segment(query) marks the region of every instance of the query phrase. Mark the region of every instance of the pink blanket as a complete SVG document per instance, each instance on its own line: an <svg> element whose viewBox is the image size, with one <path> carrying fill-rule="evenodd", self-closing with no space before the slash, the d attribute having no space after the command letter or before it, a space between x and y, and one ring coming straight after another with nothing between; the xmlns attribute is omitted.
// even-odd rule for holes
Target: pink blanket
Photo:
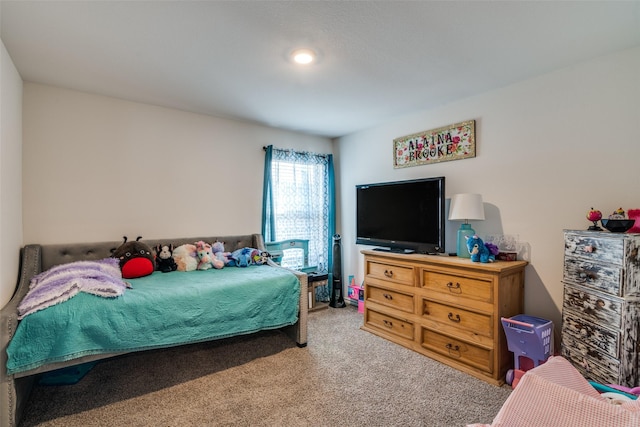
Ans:
<svg viewBox="0 0 640 427"><path fill-rule="evenodd" d="M529 371L524 375L491 424L471 424L466 427L562 427L566 426L587 427L640 427L640 400L615 404L600 395L566 359L558 356L549 358L547 362Z"/></svg>

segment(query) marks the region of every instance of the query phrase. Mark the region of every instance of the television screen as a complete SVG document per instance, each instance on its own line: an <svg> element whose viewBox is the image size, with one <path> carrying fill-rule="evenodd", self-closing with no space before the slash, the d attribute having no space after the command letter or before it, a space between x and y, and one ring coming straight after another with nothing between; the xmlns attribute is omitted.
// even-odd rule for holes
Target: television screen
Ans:
<svg viewBox="0 0 640 427"><path fill-rule="evenodd" d="M445 220L445 177L438 177L414 180L360 185L356 185L356 244L379 246L381 250L427 253L444 252Z"/></svg>

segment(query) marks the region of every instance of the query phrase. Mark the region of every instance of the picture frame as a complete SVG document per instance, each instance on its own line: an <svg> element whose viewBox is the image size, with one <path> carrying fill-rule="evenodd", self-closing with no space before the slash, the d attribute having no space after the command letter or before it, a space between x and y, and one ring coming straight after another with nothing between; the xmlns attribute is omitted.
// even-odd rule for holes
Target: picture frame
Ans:
<svg viewBox="0 0 640 427"><path fill-rule="evenodd" d="M401 168L429 164L476 157L475 119L458 123L397 138L393 140L393 150L394 168Z"/></svg>

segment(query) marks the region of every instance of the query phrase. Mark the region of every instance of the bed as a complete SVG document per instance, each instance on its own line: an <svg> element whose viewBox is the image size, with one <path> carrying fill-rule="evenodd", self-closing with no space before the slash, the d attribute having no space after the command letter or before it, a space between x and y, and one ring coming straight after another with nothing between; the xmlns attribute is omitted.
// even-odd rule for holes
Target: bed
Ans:
<svg viewBox="0 0 640 427"><path fill-rule="evenodd" d="M640 400L623 401L604 397L562 356L552 356L544 363L526 372L512 393L507 399L491 424L471 424L466 427L554 427L565 426L588 427L635 427L640 426Z"/></svg>
<svg viewBox="0 0 640 427"><path fill-rule="evenodd" d="M273 263L242 268L230 267L200 271L164 273L157 271L148 276L128 280L132 287L116 298L103 298L81 292L66 301L28 315L19 321L17 306L27 292L31 277L54 266L82 260L97 261L108 257L119 242L51 245L27 245L22 249L19 283L13 299L0 312L2 336L0 407L2 414L0 426L17 426L35 379L42 373L128 353L218 339L270 329L282 329L301 347L306 345L307 279L305 274L282 268ZM168 243L176 245L198 241L224 241L227 251L248 247L264 250L264 243L260 234L144 241L150 246Z"/></svg>

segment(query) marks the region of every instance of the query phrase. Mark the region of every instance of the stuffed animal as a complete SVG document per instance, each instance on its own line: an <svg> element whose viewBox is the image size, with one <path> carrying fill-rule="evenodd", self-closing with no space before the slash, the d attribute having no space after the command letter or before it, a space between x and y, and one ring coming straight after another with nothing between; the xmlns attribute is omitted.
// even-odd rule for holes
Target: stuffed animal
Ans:
<svg viewBox="0 0 640 427"><path fill-rule="evenodd" d="M223 265L227 266L236 264L231 256L231 252L226 252L224 246L224 242L216 241L212 245L212 250L215 258L223 262Z"/></svg>
<svg viewBox="0 0 640 427"><path fill-rule="evenodd" d="M233 259L235 266L240 267L248 267L251 261L251 248L243 248L232 252L231 258Z"/></svg>
<svg viewBox="0 0 640 427"><path fill-rule="evenodd" d="M261 258L259 262L256 263L260 264L267 264L271 258L271 254L270 253L266 251L262 251L260 255Z"/></svg>
<svg viewBox="0 0 640 427"><path fill-rule="evenodd" d="M224 267L224 263L216 258L215 258L213 254L211 245L203 241L197 241L196 244L196 254L198 261L197 270L207 270L213 268L219 269Z"/></svg>
<svg viewBox="0 0 640 427"><path fill-rule="evenodd" d="M165 245L158 244L155 248L156 256L156 269L161 272L165 273L177 270L177 265L172 255L174 249L173 244Z"/></svg>
<svg viewBox="0 0 640 427"><path fill-rule="evenodd" d="M232 252L231 257L234 261L236 266L241 267L247 267L253 264L264 264L262 253L260 250L253 248L246 247Z"/></svg>
<svg viewBox="0 0 640 427"><path fill-rule="evenodd" d="M174 249L173 254L173 258L177 265L177 271L187 272L196 270L198 263L196 252L196 246L192 244L186 244L178 246Z"/></svg>
<svg viewBox="0 0 640 427"><path fill-rule="evenodd" d="M124 241L118 248L112 249L112 257L119 259L120 267L123 278L128 279L136 278L146 276L152 274L155 269L155 264L151 248L146 244L140 241L141 235L134 241L127 242L127 236L123 236Z"/></svg>
<svg viewBox="0 0 640 427"><path fill-rule="evenodd" d="M466 243L471 257L470 256L472 262L477 262L486 263L495 261L495 257L498 253L498 248L496 245L489 243L485 243L476 235L471 237L467 237Z"/></svg>

